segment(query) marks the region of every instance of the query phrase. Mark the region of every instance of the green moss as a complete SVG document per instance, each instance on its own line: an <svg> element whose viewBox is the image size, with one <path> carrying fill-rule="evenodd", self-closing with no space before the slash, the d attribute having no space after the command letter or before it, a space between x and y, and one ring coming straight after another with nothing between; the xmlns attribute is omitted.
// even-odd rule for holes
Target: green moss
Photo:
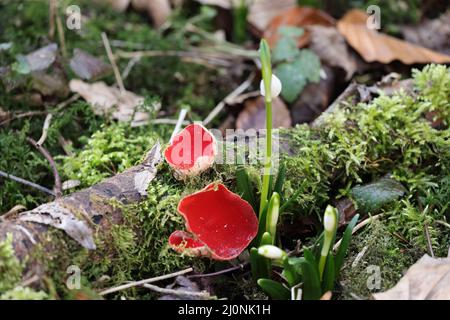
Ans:
<svg viewBox="0 0 450 320"><path fill-rule="evenodd" d="M418 259L422 256L422 252L413 246L406 244L392 233L386 225L386 221L375 221L354 237L349 250L350 254L347 259L342 271L340 279L341 289L339 296L344 299L369 299L373 293L387 290L396 284L400 279L405 271ZM380 276L378 285L375 277Z"/></svg>
<svg viewBox="0 0 450 320"><path fill-rule="evenodd" d="M48 296L45 292L41 291L36 291L32 289L27 287L18 286L0 295L0 300L43 300L47 298Z"/></svg>
<svg viewBox="0 0 450 320"><path fill-rule="evenodd" d="M11 289L21 280L22 270L23 269L22 265L14 255L14 250L12 246L12 235L8 234L6 239L0 242L0 293L4 292Z"/></svg>

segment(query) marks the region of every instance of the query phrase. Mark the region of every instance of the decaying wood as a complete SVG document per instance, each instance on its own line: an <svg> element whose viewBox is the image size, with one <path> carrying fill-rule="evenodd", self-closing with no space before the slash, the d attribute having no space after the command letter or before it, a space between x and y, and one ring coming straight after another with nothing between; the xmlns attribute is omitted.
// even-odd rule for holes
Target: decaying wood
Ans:
<svg viewBox="0 0 450 320"><path fill-rule="evenodd" d="M49 253L54 249L53 242L64 241L56 238L58 234L49 232L53 227L62 230L70 237L76 241L83 247L89 250L96 249L94 234L108 232L112 224L119 224L123 220L121 209L114 205L115 201L125 204L135 203L144 199L147 195L146 189L157 173L156 165L161 161L161 149L160 144L156 143L147 155L142 163L86 189L82 190L14 216L9 216L5 219L0 219L0 241L4 240L8 234L12 234L15 253L19 260L26 262L26 278L36 275L40 278L45 272L45 261L30 259L37 247Z"/></svg>

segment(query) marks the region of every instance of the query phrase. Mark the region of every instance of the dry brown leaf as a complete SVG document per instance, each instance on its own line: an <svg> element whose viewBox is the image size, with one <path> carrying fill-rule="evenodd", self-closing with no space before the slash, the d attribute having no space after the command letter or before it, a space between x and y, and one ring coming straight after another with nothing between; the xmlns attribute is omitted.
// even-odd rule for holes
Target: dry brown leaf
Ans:
<svg viewBox="0 0 450 320"><path fill-rule="evenodd" d="M310 31L311 37L309 48L317 54L321 60L331 66L342 68L346 73L346 80L349 80L353 75L357 69L357 63L354 54L350 53L346 42L343 36L339 33L335 27L328 27L316 25L308 27L308 31Z"/></svg>
<svg viewBox="0 0 450 320"><path fill-rule="evenodd" d="M438 53L433 51L398 39L367 28L366 23L368 16L365 12L357 9L350 10L338 23L337 27L340 33L345 37L347 41L363 58L366 62L374 62L389 63L395 60L399 60L405 64L426 63L450 63L450 56Z"/></svg>
<svg viewBox="0 0 450 320"><path fill-rule="evenodd" d="M374 294L374 298L378 300L450 300L450 258L432 258L425 254L420 260L410 267L404 277L398 282L396 286L385 292Z"/></svg>
<svg viewBox="0 0 450 320"><path fill-rule="evenodd" d="M449 55L450 55L450 11L445 12L447 13L441 15L438 19L428 20L429 19L423 21L418 25L401 27L402 34L406 41Z"/></svg>
<svg viewBox="0 0 450 320"><path fill-rule="evenodd" d="M272 19L279 14L285 10L296 6L296 0L279 0L275 1L271 0L259 0L251 2L247 19L258 35L262 35ZM215 6L225 9L231 9L231 0L195 0L201 4Z"/></svg>
<svg viewBox="0 0 450 320"><path fill-rule="evenodd" d="M125 11L129 5L131 1L132 0L107 0L110 4L114 10L121 12Z"/></svg>
<svg viewBox="0 0 450 320"><path fill-rule="evenodd" d="M107 64L100 59L80 49L76 48L75 47L73 56L70 62L70 66L73 72L79 77L84 80L88 80L102 76L113 70L112 69L111 66Z"/></svg>
<svg viewBox="0 0 450 320"><path fill-rule="evenodd" d="M265 129L265 106L263 97L261 96L255 99L250 99L245 102L245 107L240 113L236 121L236 128L245 130L250 129ZM291 119L289 111L283 101L279 98L275 98L273 101L273 127L276 128L282 127L287 128L291 127Z"/></svg>
<svg viewBox="0 0 450 320"><path fill-rule="evenodd" d="M111 114L113 118L122 121L132 121L131 125L137 125L141 123L145 123L149 118L149 114L141 111L136 111L136 107L143 104L144 98L128 91L121 93L118 88L108 86L103 82L96 82L91 84L75 79L76 80L71 80L69 85L72 92L76 92L88 102L92 105L94 113L98 115L106 115Z"/></svg>
<svg viewBox="0 0 450 320"><path fill-rule="evenodd" d="M284 10L278 14L271 20L264 33L264 36L272 47L278 40L278 29L282 26L288 26L303 27L312 25L333 26L335 25L335 20L326 13L320 10L308 7L302 7L296 6ZM299 38L298 43L299 47L304 47L309 43L310 37L310 33L306 32L303 36Z"/></svg>
<svg viewBox="0 0 450 320"><path fill-rule="evenodd" d="M162 25L167 19L171 13L171 8L169 0L131 0L131 5L132 3L133 8L139 11L146 11L153 21L155 26L158 27Z"/></svg>
<svg viewBox="0 0 450 320"><path fill-rule="evenodd" d="M335 88L338 82L338 79L333 69L324 64L323 63L322 68L327 77L321 77L319 83L310 83L306 85L296 102L291 107L291 113L293 124L304 123L310 122L317 118L329 105L333 96Z"/></svg>

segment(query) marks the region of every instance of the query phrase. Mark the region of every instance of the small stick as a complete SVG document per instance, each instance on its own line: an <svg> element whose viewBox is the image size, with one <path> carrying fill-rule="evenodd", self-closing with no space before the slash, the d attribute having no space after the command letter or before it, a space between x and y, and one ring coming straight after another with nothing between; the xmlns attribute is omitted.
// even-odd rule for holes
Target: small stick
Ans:
<svg viewBox="0 0 450 320"><path fill-rule="evenodd" d="M41 186L37 184L24 179L10 174L0 170L0 176L4 177L23 184L31 187L48 194L55 196L55 193L51 190L45 187Z"/></svg>
<svg viewBox="0 0 450 320"><path fill-rule="evenodd" d="M52 116L52 115L50 112L46 117L44 123L42 131L42 134L40 138L37 142L36 144L40 146L42 146L45 141L47 137L49 127L51 122Z"/></svg>
<svg viewBox="0 0 450 320"><path fill-rule="evenodd" d="M234 99L243 93L251 84L255 75L254 73L251 73L249 77L239 86L224 98L210 113L203 121L203 125L206 125L210 123L221 111L225 106L230 101Z"/></svg>
<svg viewBox="0 0 450 320"><path fill-rule="evenodd" d="M424 227L425 235L427 240L427 244L429 252L429 253L433 258L435 257L432 245L431 238L429 233L428 224L426 223L425 222Z"/></svg>
<svg viewBox="0 0 450 320"><path fill-rule="evenodd" d="M49 37L52 41L53 40L55 32L55 20L57 1L55 0L49 0Z"/></svg>
<svg viewBox="0 0 450 320"><path fill-rule="evenodd" d="M180 296L184 296L182 297L188 296L197 298L214 299L207 291L195 292L184 290L179 290L163 288L154 285L148 284L144 284L143 287L159 293Z"/></svg>
<svg viewBox="0 0 450 320"><path fill-rule="evenodd" d="M379 214L374 216L373 216L366 219L362 221L354 227L352 231L352 235L368 224L372 222L381 218L384 214ZM342 239L340 239L333 247L333 251L336 251L339 247L342 241Z"/></svg>
<svg viewBox="0 0 450 320"><path fill-rule="evenodd" d="M175 136L180 130L185 118L188 111L188 109L186 108L182 108L180 112L179 116L174 129L170 138L170 143L172 143L172 141Z"/></svg>
<svg viewBox="0 0 450 320"><path fill-rule="evenodd" d="M104 295L112 293L130 288L138 286L141 286L146 284L163 280L171 278L188 273L193 271L193 268L187 268L187 269L176 272L169 274L151 278L143 280L137 281L132 282L105 290L99 293L99 295Z"/></svg>
<svg viewBox="0 0 450 320"><path fill-rule="evenodd" d="M61 52L63 57L67 57L67 52L66 47L64 30L60 17L57 15L55 15L55 18L58 36L60 44Z"/></svg>
<svg viewBox="0 0 450 320"><path fill-rule="evenodd" d="M211 277L220 275L238 270L242 270L248 263L244 263L236 266L231 267L226 269L211 273L204 274L200 274L187 276L188 279L196 278Z"/></svg>
<svg viewBox="0 0 450 320"><path fill-rule="evenodd" d="M125 87L124 86L122 78L114 58L114 56L112 52L108 38L105 32L102 32L101 36L103 41L104 46L106 50L108 57L109 60L112 66L116 80L117 83L122 94L126 91Z"/></svg>
<svg viewBox="0 0 450 320"><path fill-rule="evenodd" d="M26 140L32 145L37 148L38 151L44 156L51 166L54 177L55 184L54 186L55 190L54 195L56 199L60 198L62 195L62 186L60 177L57 169L56 164L53 158L50 154L44 147L40 145L33 139L27 136Z"/></svg>
<svg viewBox="0 0 450 320"><path fill-rule="evenodd" d="M45 115L48 113L45 111L27 111L29 112L17 113L12 115L11 118L5 120L1 122L0 121L0 126L7 124L13 120L22 118L27 117L31 117L39 115Z"/></svg>

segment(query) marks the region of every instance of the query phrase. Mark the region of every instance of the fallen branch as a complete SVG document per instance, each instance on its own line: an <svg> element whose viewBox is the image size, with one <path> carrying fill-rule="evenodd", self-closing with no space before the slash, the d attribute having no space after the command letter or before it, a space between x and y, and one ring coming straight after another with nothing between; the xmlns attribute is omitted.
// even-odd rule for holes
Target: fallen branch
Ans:
<svg viewBox="0 0 450 320"><path fill-rule="evenodd" d="M4 177L31 187L38 190L53 196L55 196L55 193L51 190L47 188L27 180L10 174L0 170L0 176Z"/></svg>
<svg viewBox="0 0 450 320"><path fill-rule="evenodd" d="M52 202L43 204L32 210L9 216L0 222L0 241L6 240L7 235L11 234L13 241L12 243L16 257L26 265L22 279L27 279L37 274L40 281L36 286L44 285L44 276L51 273L49 259L56 262L58 254L62 257L61 268L67 268L63 261L69 256L74 254L73 250L67 247L68 239L60 233L54 232L54 228L64 231L66 235L76 241L81 247L91 250L96 249L94 235L107 234L112 226L123 223L123 214L121 208L117 208L117 203L130 204L142 201L147 195L147 187L156 175L156 167L161 160L161 147L158 142L149 152L142 163L88 188L57 199ZM49 193L53 193L53 191L37 186ZM35 143L33 139L28 139L29 142ZM7 177L12 177L8 174L3 173ZM39 254L42 250L46 255ZM85 255L87 260L91 255Z"/></svg>
<svg viewBox="0 0 450 320"><path fill-rule="evenodd" d="M102 32L101 37L109 60L112 66L113 70L116 80L118 86L122 94L126 91L126 90L120 73L113 54L112 51L108 38L105 32Z"/></svg>
<svg viewBox="0 0 450 320"><path fill-rule="evenodd" d="M228 103L237 97L245 91L251 84L254 78L255 74L251 73L247 79L239 86L225 97L210 113L203 121L203 125L208 125L221 111L226 105Z"/></svg>
<svg viewBox="0 0 450 320"><path fill-rule="evenodd" d="M54 195L57 199L61 197L63 193L62 192L62 188L61 179L54 160L50 153L41 145L33 139L27 136L26 140L32 145L44 156L51 166L54 178L54 186L55 190Z"/></svg>
<svg viewBox="0 0 450 320"><path fill-rule="evenodd" d="M144 284L143 287L159 293L173 295L183 297L192 297L198 299L216 299L216 298L210 295L209 292L205 291L197 292L190 291L177 289L172 289L162 288L154 285L148 284Z"/></svg>
<svg viewBox="0 0 450 320"><path fill-rule="evenodd" d="M169 274L151 278L143 280L131 282L126 284L111 288L105 290L99 293L99 295L105 295L116 292L120 291L134 287L140 286L154 282L164 280L182 275L193 271L193 268L187 268L187 269L176 272Z"/></svg>

